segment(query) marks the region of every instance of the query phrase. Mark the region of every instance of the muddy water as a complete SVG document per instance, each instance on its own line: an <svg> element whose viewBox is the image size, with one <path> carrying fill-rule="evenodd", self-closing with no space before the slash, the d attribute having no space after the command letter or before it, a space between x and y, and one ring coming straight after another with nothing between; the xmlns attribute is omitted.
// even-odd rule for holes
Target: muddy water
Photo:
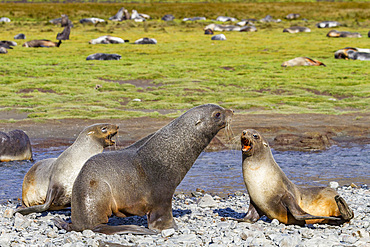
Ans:
<svg viewBox="0 0 370 247"><path fill-rule="evenodd" d="M326 151L305 153L301 152L282 152L272 151L277 162L289 178L295 183L302 186L327 186L330 181L336 181L341 185L347 185L354 183L358 185L365 184L370 185L370 145L343 148L335 146ZM202 153L177 189L177 192L184 192L186 193L194 191L198 188L202 189L209 193L225 194L240 191L245 192L245 188L242 177L241 162L241 152L233 150L229 151ZM59 156L61 152L67 148L65 145L57 148L41 149L34 150L34 162L24 161L19 162L17 161L0 163L0 202L4 202L8 199L14 199L21 198L21 194L23 177L31 166L36 162L42 159L55 157Z"/></svg>

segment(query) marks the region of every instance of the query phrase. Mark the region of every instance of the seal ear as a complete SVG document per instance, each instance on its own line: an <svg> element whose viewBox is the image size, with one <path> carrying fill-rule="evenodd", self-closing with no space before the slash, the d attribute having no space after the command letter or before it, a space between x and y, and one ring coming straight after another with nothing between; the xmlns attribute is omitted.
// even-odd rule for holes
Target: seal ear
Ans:
<svg viewBox="0 0 370 247"><path fill-rule="evenodd" d="M263 141L263 145L266 147L268 147L269 146L267 142Z"/></svg>
<svg viewBox="0 0 370 247"><path fill-rule="evenodd" d="M87 135L90 135L96 132L94 131L90 131L90 133L89 131Z"/></svg>
<svg viewBox="0 0 370 247"><path fill-rule="evenodd" d="M203 121L199 119L195 124L195 126L201 123Z"/></svg>

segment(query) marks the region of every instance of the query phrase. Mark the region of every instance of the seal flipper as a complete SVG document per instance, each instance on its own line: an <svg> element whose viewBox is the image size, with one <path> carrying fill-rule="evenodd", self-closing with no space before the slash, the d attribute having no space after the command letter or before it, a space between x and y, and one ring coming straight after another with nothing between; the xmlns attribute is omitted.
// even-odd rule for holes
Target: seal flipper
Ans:
<svg viewBox="0 0 370 247"><path fill-rule="evenodd" d="M130 233L136 235L154 235L159 233L157 231L135 225L111 226L103 224L100 224L92 229L92 231L109 235L116 234L128 234ZM73 224L68 223L62 219L58 217L52 219L55 225L58 229L63 229L69 231L75 230L73 228Z"/></svg>
<svg viewBox="0 0 370 247"><path fill-rule="evenodd" d="M294 218L299 221L309 220L314 219L325 219L337 221L342 219L337 217L321 216L315 216L308 213L303 210L297 203L294 197L288 190L282 198L282 202L283 204Z"/></svg>
<svg viewBox="0 0 370 247"><path fill-rule="evenodd" d="M22 215L26 215L32 213L37 213L47 211L50 207L55 198L57 198L61 193L57 186L56 188L50 188L47 193L46 199L44 204L32 206L30 207L21 208L15 211L15 213L21 213Z"/></svg>
<svg viewBox="0 0 370 247"><path fill-rule="evenodd" d="M260 219L262 215L259 214L257 210L254 206L254 204L251 199L250 202L250 203L246 216L244 218L240 219L232 219L240 222L244 222L253 223Z"/></svg>
<svg viewBox="0 0 370 247"><path fill-rule="evenodd" d="M337 195L336 194L335 198L334 198L337 204L339 210L343 219L343 220L347 221L351 220L354 216L354 214L352 210L349 207L345 201L341 196Z"/></svg>
<svg viewBox="0 0 370 247"><path fill-rule="evenodd" d="M116 234L127 234L129 233L137 235L155 235L159 233L157 231L135 225L129 225L111 226L103 224L102 224L93 228L92 231L109 235Z"/></svg>

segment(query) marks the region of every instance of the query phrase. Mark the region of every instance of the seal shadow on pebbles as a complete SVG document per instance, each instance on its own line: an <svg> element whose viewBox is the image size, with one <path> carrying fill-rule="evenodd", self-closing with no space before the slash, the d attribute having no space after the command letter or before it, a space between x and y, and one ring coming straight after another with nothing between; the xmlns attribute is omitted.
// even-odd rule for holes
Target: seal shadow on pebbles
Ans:
<svg viewBox="0 0 370 247"><path fill-rule="evenodd" d="M39 161L31 167L24 177L22 189L22 206L15 211L24 215L36 212L41 212L49 210L59 210L70 206L72 190L73 184L81 168L88 159L94 155L102 152L105 147L113 145L115 142L111 138L117 134L118 126L109 124L96 124L88 127L83 130L72 145L68 148L57 158L51 158Z"/></svg>
<svg viewBox="0 0 370 247"><path fill-rule="evenodd" d="M243 130L241 137L242 155L242 168L244 181L250 197L250 202L247 214L244 218L237 221L243 221L253 223L265 215L270 219L276 219L280 222L286 224L294 224L301 225L319 223L323 223L339 225L349 221L354 217L353 212L344 200L334 189L327 187L321 187L301 188L292 183L284 173L274 159L267 141L260 133L253 129Z"/></svg>
<svg viewBox="0 0 370 247"><path fill-rule="evenodd" d="M60 219L54 219L57 226L67 230L82 231L87 229L106 234L124 233L143 234L156 234L164 229L177 228L172 212L172 200L175 190L200 154L218 132L229 125L233 112L213 104L206 104L191 109L154 133L144 138L122 150L102 153L94 156L87 161L81 170L73 186L71 208L71 217L72 223L68 224ZM116 216L123 217L137 215L141 216L147 215L148 229L135 225L123 225L117 226L105 225L112 213Z"/></svg>

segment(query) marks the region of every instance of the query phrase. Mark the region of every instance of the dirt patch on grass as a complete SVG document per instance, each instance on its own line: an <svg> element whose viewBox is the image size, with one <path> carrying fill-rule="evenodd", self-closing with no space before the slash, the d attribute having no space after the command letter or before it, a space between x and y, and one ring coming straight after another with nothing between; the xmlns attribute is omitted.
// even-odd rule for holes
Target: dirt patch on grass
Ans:
<svg viewBox="0 0 370 247"><path fill-rule="evenodd" d="M55 93L56 95L56 91L55 91L51 89L35 88L25 88L27 89L22 89L15 93L18 93L16 94L24 93L28 93L32 92L36 90L40 92L47 93Z"/></svg>
<svg viewBox="0 0 370 247"><path fill-rule="evenodd" d="M101 78L98 79L109 82L119 83L120 85L125 84L130 84L135 86L136 87L146 88L151 87L158 87L163 85L164 84L158 83L159 84L155 84L151 83L155 80L151 79L144 79L126 80L112 80Z"/></svg>
<svg viewBox="0 0 370 247"><path fill-rule="evenodd" d="M312 89L302 88L303 89L307 91L315 94L316 95L330 96L339 100L341 100L347 98L354 97L351 95L345 95L333 94L326 92L324 92Z"/></svg>

